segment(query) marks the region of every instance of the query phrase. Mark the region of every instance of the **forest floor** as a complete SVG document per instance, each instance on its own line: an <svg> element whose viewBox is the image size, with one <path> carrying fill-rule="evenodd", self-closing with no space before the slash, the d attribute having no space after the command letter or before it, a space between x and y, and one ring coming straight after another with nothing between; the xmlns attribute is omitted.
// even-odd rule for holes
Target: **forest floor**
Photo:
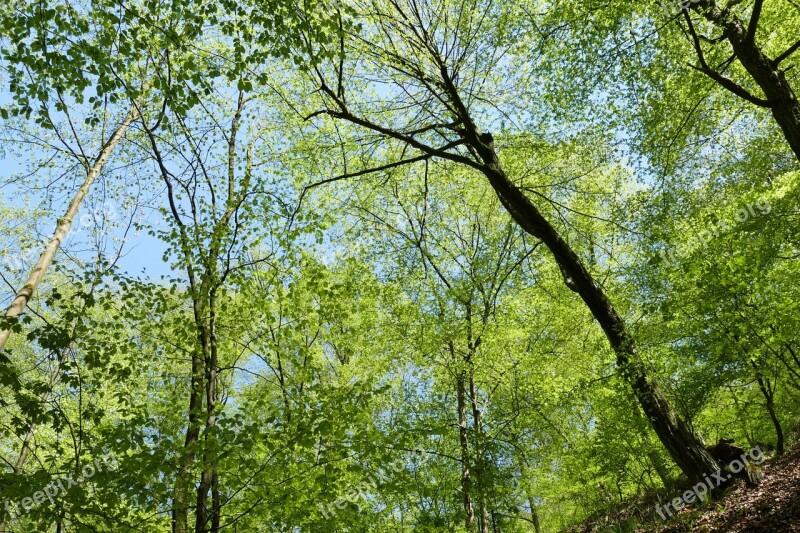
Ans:
<svg viewBox="0 0 800 533"><path fill-rule="evenodd" d="M762 466L764 478L757 487L749 487L740 480L719 500L706 504L701 509L688 507L668 521L664 521L654 512L658 496L654 494L623 503L611 512L590 519L568 530L569 533L611 532L647 532L670 533L692 532L705 533L747 533L800 532L800 442L781 457L768 459Z"/></svg>

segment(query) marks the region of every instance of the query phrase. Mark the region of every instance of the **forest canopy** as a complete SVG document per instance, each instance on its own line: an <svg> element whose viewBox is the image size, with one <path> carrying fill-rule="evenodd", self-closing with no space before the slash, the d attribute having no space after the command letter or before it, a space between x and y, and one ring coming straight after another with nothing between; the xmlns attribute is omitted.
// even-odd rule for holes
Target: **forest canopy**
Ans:
<svg viewBox="0 0 800 533"><path fill-rule="evenodd" d="M797 100L800 8L795 0L621 2L510 0L92 0L12 1L0 13L0 274L4 312L0 325L0 532L354 532L445 531L462 533L572 531L616 515L616 531L651 531L680 520L687 529L736 482L751 487L770 475L765 458L787 465L800 431L800 104Z"/></svg>

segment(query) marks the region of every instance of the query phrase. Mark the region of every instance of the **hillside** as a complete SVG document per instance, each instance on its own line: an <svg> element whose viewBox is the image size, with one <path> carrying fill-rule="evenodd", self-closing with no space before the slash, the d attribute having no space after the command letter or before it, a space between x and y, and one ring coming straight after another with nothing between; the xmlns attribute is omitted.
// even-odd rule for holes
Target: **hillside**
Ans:
<svg viewBox="0 0 800 533"><path fill-rule="evenodd" d="M575 527L568 529L569 533L584 533L608 531L675 533L689 532L708 533L744 533L791 532L800 531L800 443L789 450L784 456L770 458L762 465L764 480L757 487L749 487L739 480L721 499L698 506L687 507L674 517L664 523L655 511L655 504L665 502L669 497L679 494L680 490L648 495L619 505L612 512L595 516Z"/></svg>

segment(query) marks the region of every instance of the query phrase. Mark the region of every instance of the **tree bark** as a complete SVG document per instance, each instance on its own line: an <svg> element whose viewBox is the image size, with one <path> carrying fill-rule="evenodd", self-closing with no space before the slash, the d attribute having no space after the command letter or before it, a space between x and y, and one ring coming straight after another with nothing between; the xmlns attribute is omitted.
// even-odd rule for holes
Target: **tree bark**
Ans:
<svg viewBox="0 0 800 533"><path fill-rule="evenodd" d="M659 452L655 449L651 449L649 445L646 454L651 465L656 472L664 488L669 488L674 484L668 468ZM641 412L635 405L631 405L634 409L633 413L636 420L643 422L640 433L644 442L647 443L649 440L646 430L647 421L642 419Z"/></svg>
<svg viewBox="0 0 800 533"><path fill-rule="evenodd" d="M208 327L209 343L209 354L205 363L206 376L206 410L205 443L203 461L204 467L197 490L196 533L217 532L219 528L219 518L218 478L216 454L217 448L213 436L209 438L210 432L216 424L216 414L218 394L217 387L217 369L218 361L216 331L216 289L211 289L209 297L209 322ZM212 494L212 506L209 513L208 506L208 497L210 490Z"/></svg>
<svg viewBox="0 0 800 533"><path fill-rule="evenodd" d="M436 57L444 89L451 100L454 113L461 125L460 134L478 163L472 165L485 175L504 207L522 229L545 244L552 254L562 273L566 286L580 296L602 328L617 358L617 364L624 380L629 384L655 432L676 463L689 480L699 482L708 474L716 472L719 468L706 449L672 407L655 381L648 374L638 355L636 345L625 324L602 289L585 267L581 259L527 197L505 174L494 146L493 135L479 131L460 95L442 59Z"/></svg>
<svg viewBox="0 0 800 533"><path fill-rule="evenodd" d="M482 415L477 403L477 398L474 378L470 370L469 381L470 400L473 420L473 428L475 444L474 448L475 450L475 476L479 509L479 527L480 533L489 533L489 516L486 490L485 467L482 433ZM470 369L472 364L472 356L474 348L470 345Z"/></svg>
<svg viewBox="0 0 800 533"><path fill-rule="evenodd" d="M5 314L6 318L16 318L22 314L51 264L61 244L70 231L75 218L92 185L102 171L110 156L124 136L131 123L138 118L138 106L133 104L123 121L119 124L101 150L94 163L88 168L85 180L75 193L63 217L57 220L55 231L30 273L26 282L16 295ZM0 351L4 348L11 333L11 329L1 329L0 334Z"/></svg>
<svg viewBox="0 0 800 533"><path fill-rule="evenodd" d="M182 453L173 493L172 526L173 533L188 533L188 497L192 483L192 468L195 458L195 452L199 439L200 431L199 416L203 407L203 358L195 352L192 357L188 424Z"/></svg>

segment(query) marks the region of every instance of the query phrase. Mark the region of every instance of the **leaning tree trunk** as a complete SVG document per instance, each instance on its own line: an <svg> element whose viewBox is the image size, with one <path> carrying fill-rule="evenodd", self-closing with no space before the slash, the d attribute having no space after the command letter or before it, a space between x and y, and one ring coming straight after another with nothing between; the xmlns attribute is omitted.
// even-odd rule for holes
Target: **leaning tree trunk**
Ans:
<svg viewBox="0 0 800 533"><path fill-rule="evenodd" d="M405 164L436 156L468 165L485 175L504 207L523 230L543 242L553 255L569 288L578 293L602 328L617 358L617 364L623 377L631 388L655 432L678 466L691 481L701 481L705 475L718 471L718 466L700 441L673 409L655 381L648 375L638 355L635 344L623 320L617 313L602 289L587 270L578 256L520 189L508 178L502 168L490 133L480 133L463 101L442 57L435 51L438 44L427 41L429 35L419 37L423 42L421 49L428 49L440 71L441 89L448 99L459 139L437 149L427 145L414 136L376 124L365 118L353 114L343 99L323 82L322 91L337 104L338 110L326 109L324 113L399 140L424 152L424 156L406 159ZM458 145L465 145L473 157L468 157L448 151Z"/></svg>
<svg viewBox="0 0 800 533"><path fill-rule="evenodd" d="M690 481L696 482L719 469L716 463L702 444L671 406L654 379L649 376L638 355L635 343L625 324L601 288L586 269L578 256L517 186L508 179L500 164L491 136L475 134L470 140L483 161L482 169L503 205L516 222L527 232L542 241L552 253L563 275L566 285L573 291L578 293L602 328L616 356L621 375L630 386L655 432L675 462Z"/></svg>
<svg viewBox="0 0 800 533"><path fill-rule="evenodd" d="M16 295L5 314L6 318L15 318L21 315L44 276L61 244L69 232L76 216L92 185L99 175L114 150L122 139L131 123L138 117L137 105L133 105L122 122L117 127L101 150L93 165L88 170L85 180L75 193L64 216L58 219L54 233L42 252L37 262L31 271L26 282ZM1 329L0 334L0 351L4 348L12 329Z"/></svg>

